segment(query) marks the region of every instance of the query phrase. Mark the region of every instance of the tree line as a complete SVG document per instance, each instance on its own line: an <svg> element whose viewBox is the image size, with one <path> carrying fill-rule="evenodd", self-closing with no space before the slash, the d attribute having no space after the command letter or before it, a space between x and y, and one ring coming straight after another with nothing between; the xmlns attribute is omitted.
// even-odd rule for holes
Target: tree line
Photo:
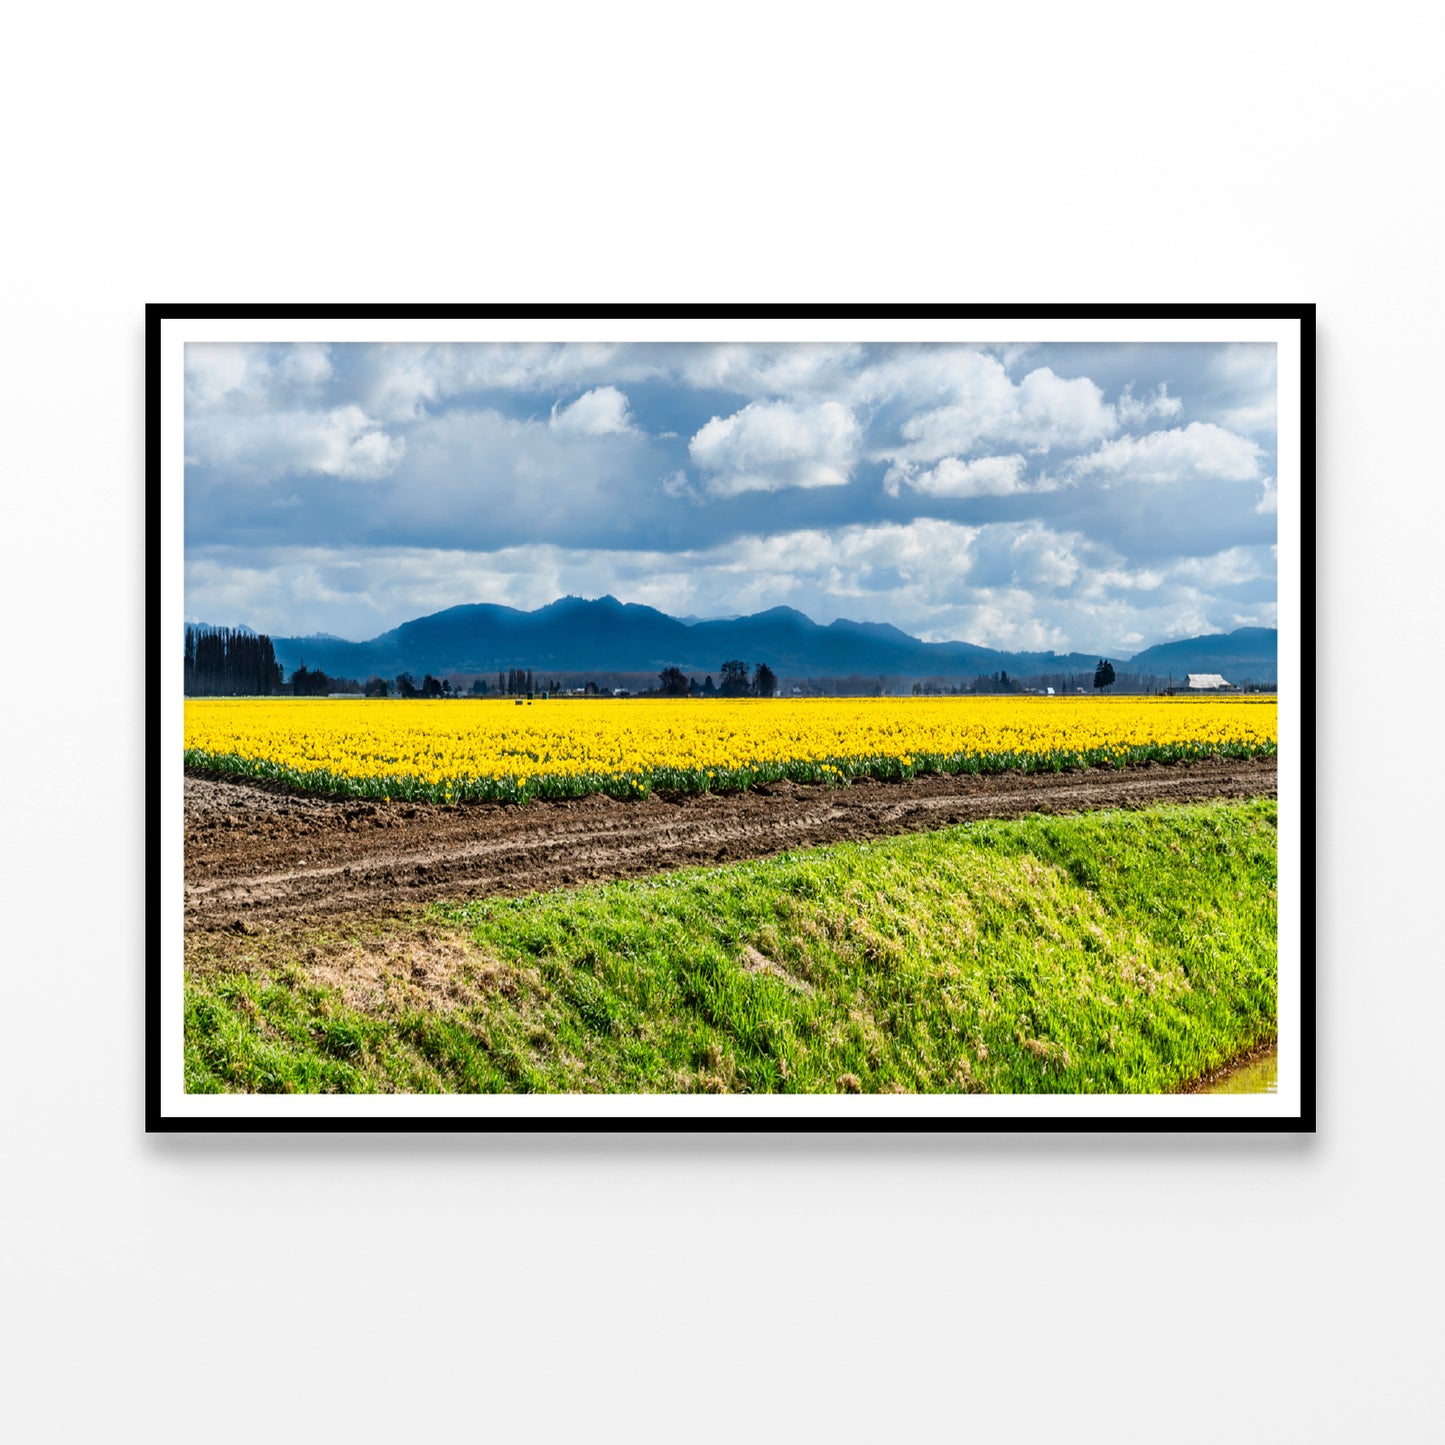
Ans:
<svg viewBox="0 0 1445 1445"><path fill-rule="evenodd" d="M534 673L532 668L512 667L498 673L498 692L504 696L531 696L540 692L556 692L562 690L556 678L548 681ZM487 691L486 684L482 683L481 691ZM472 691L476 693L478 689L474 682Z"/></svg>
<svg viewBox="0 0 1445 1445"><path fill-rule="evenodd" d="M715 684L710 673L700 685L695 678L688 678L677 666L669 666L659 673L659 691L662 696L671 697L699 696L740 697L748 696L771 697L777 692L778 680L772 669L765 663L757 663L750 678L747 663L734 659L722 663L720 683Z"/></svg>
<svg viewBox="0 0 1445 1445"><path fill-rule="evenodd" d="M393 696L404 699L485 696L493 691L486 678L476 677L465 691L460 682L454 687L451 678L438 678L426 672L420 681L410 671L404 671L391 678L372 675L363 683L353 678L329 675L319 669L309 669L302 663L277 690L297 696L322 696L341 693L360 695L369 698L385 698ZM498 674L497 692L505 696L531 695L542 683L530 669L514 668ZM557 691L559 686L553 681L550 690Z"/></svg>
<svg viewBox="0 0 1445 1445"><path fill-rule="evenodd" d="M272 695L283 689L283 674L269 636L234 630L187 624L185 628L184 672L184 694L189 696L246 695Z"/></svg>

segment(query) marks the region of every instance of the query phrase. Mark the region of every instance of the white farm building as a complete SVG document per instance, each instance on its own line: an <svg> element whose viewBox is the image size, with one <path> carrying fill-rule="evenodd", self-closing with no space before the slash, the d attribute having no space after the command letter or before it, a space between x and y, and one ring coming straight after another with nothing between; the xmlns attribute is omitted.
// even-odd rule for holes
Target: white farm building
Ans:
<svg viewBox="0 0 1445 1445"><path fill-rule="evenodd" d="M1230 689L1233 685L1229 683L1219 674L1187 674L1187 688L1191 691Z"/></svg>

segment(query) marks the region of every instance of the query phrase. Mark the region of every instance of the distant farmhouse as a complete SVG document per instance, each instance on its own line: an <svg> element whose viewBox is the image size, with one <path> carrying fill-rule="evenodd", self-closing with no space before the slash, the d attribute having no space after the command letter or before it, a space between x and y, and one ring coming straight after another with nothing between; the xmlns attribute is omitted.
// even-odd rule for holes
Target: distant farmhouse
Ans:
<svg viewBox="0 0 1445 1445"><path fill-rule="evenodd" d="M1186 682L1188 691L1204 691L1233 690L1233 685L1227 682L1221 675L1214 673L1187 674Z"/></svg>

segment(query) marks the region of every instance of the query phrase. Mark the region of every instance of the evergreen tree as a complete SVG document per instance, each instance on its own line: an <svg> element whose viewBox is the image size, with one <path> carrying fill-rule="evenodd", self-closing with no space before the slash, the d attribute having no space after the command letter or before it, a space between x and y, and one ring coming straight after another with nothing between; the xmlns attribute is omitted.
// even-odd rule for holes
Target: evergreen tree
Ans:
<svg viewBox="0 0 1445 1445"><path fill-rule="evenodd" d="M218 628L187 625L185 629L183 688L187 696L238 695L271 695L282 687L282 672L275 659L273 644L268 636Z"/></svg>

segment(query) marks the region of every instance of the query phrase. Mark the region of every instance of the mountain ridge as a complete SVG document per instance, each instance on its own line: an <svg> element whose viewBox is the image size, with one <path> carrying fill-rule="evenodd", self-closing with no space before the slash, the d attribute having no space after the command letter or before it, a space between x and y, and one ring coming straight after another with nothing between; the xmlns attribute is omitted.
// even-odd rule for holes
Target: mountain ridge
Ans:
<svg viewBox="0 0 1445 1445"><path fill-rule="evenodd" d="M672 665L691 675L719 674L723 660L767 663L781 678L875 676L959 679L1005 671L1019 676L1091 671L1103 653L1003 651L964 641L924 642L889 624L836 619L825 626L786 606L744 616L686 622L641 603L624 603L608 594L593 600L567 595L530 612L494 603L464 603L403 623L366 641L354 642L321 635L272 638L276 656L288 675L301 665L342 677L393 676L400 672L492 676L515 665L549 673L655 672ZM1157 644L1129 657L1109 655L1117 667L1159 676L1221 671L1230 681L1276 681L1277 629L1250 628Z"/></svg>

